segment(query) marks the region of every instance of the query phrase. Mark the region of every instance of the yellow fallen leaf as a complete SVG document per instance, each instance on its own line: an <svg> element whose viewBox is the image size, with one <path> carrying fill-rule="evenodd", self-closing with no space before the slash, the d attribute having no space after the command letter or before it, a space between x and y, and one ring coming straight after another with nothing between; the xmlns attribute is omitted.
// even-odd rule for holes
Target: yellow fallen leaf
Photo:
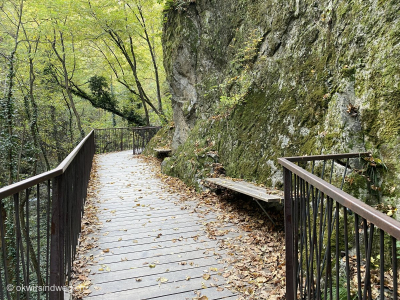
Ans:
<svg viewBox="0 0 400 300"><path fill-rule="evenodd" d="M203 274L202 278L203 276L203 279L208 280L210 279L210 275L208 274Z"/></svg>
<svg viewBox="0 0 400 300"><path fill-rule="evenodd" d="M168 279L163 277L160 277L156 280L161 283L165 283L168 282Z"/></svg>
<svg viewBox="0 0 400 300"><path fill-rule="evenodd" d="M109 251L109 248L105 249L102 251L105 253L109 253L110 249Z"/></svg>

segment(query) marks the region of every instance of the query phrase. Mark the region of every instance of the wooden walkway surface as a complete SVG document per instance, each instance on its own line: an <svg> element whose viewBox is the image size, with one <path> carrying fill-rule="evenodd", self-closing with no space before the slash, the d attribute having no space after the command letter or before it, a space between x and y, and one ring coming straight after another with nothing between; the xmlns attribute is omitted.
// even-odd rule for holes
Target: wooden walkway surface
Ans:
<svg viewBox="0 0 400 300"><path fill-rule="evenodd" d="M92 283L90 296L84 298L89 300L112 299L124 300L147 299L179 300L207 296L199 299L238 299L232 292L224 288L225 281L221 274L225 266L217 262L217 241L208 239L202 227L203 222L212 220L215 216L207 215L206 219L201 218L189 208L182 211L178 196L168 192L164 185L147 164L132 155L129 151L101 155L97 157L99 184L97 194L98 217L103 226L97 234L99 247L91 252L94 257L95 264L89 277Z"/></svg>

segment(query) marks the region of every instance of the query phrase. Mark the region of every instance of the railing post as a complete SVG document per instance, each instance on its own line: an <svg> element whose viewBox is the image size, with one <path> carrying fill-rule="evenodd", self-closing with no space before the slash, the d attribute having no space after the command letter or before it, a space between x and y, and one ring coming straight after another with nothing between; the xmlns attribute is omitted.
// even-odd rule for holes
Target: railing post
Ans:
<svg viewBox="0 0 400 300"><path fill-rule="evenodd" d="M296 300L295 293L296 282L294 266L294 261L293 226L292 206L291 187L291 173L288 169L284 168L284 202L285 240L286 264L286 300Z"/></svg>
<svg viewBox="0 0 400 300"><path fill-rule="evenodd" d="M50 260L50 285L49 300L64 300L64 291L59 289L64 286L64 260L63 262L64 254L64 223L62 207L63 207L63 195L65 191L63 189L63 183L64 175L61 175L54 178L53 184L52 205L51 237Z"/></svg>
<svg viewBox="0 0 400 300"><path fill-rule="evenodd" d="M120 151L123 151L123 137L124 129L121 129L120 145Z"/></svg>
<svg viewBox="0 0 400 300"><path fill-rule="evenodd" d="M135 131L136 130L132 129L132 138L133 148L132 146L133 150L133 155L135 155Z"/></svg>

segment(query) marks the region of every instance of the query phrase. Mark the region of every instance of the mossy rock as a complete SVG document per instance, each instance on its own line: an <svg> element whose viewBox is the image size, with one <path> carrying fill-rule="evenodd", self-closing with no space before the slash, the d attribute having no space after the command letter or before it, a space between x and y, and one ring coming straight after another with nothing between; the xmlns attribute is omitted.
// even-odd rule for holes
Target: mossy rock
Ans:
<svg viewBox="0 0 400 300"><path fill-rule="evenodd" d="M157 157L157 152L153 149L171 149L172 140L174 135L175 127L173 123L169 123L161 128L157 133L150 141L146 146L143 152L143 155Z"/></svg>

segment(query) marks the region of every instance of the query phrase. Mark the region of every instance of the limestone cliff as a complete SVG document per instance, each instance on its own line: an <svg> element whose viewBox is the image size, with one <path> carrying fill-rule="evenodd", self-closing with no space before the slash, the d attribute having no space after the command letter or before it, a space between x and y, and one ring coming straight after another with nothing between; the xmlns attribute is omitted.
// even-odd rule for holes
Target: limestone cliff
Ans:
<svg viewBox="0 0 400 300"><path fill-rule="evenodd" d="M267 0L196 0L195 2L179 1L184 9L167 11L163 37L164 63L171 92L176 127L172 147L179 150L163 164L163 171L182 178L188 183L196 185L218 163L223 165L228 176L237 177L278 186L282 184L281 168L276 159L281 156L362 151L370 151L384 162L389 171L382 171L381 183L383 196L394 197L400 189L400 11L400 2L396 0L293 0L289 1Z"/></svg>

